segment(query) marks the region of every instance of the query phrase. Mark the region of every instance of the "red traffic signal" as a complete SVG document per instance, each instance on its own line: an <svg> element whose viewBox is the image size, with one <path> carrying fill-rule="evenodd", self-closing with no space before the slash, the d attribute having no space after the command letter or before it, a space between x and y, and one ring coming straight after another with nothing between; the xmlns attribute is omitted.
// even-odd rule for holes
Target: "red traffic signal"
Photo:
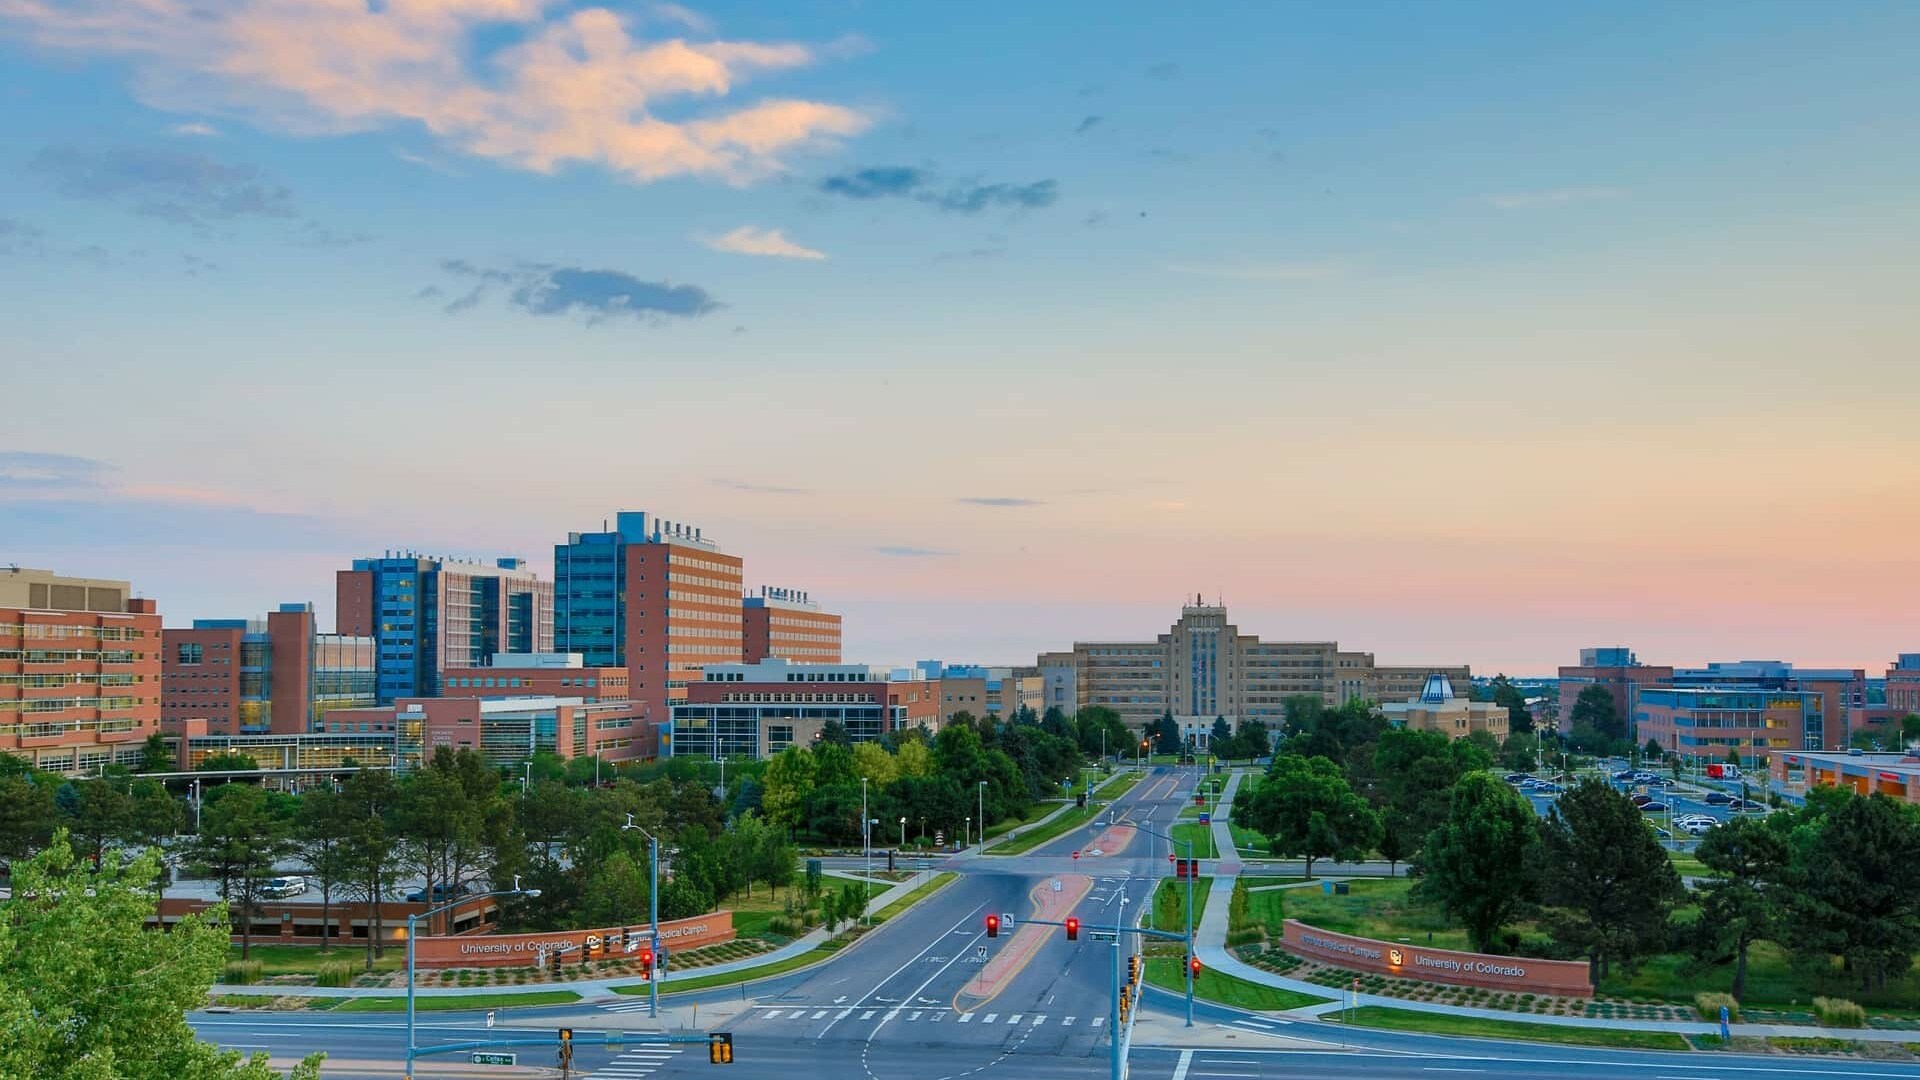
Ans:
<svg viewBox="0 0 1920 1080"><path fill-rule="evenodd" d="M644 969L651 969L654 962L654 955L651 948L643 948L639 954L639 960Z"/></svg>
<svg viewBox="0 0 1920 1080"><path fill-rule="evenodd" d="M1072 917L1068 917L1065 921L1066 936L1068 940L1073 941L1078 939L1080 924L1079 919Z"/></svg>
<svg viewBox="0 0 1920 1080"><path fill-rule="evenodd" d="M1191 974L1196 977L1201 973L1202 967L1201 963L1196 955L1190 955L1188 959L1189 967Z"/></svg>
<svg viewBox="0 0 1920 1080"><path fill-rule="evenodd" d="M996 914L988 914L985 921L987 936L991 938L997 938L1000 926L1000 917Z"/></svg>

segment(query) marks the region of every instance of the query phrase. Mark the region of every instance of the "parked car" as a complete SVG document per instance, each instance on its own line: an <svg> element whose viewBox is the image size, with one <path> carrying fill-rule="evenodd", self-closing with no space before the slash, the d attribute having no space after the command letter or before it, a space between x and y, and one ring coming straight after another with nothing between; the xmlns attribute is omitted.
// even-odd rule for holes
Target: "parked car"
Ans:
<svg viewBox="0 0 1920 1080"><path fill-rule="evenodd" d="M1665 812L1668 808L1667 804L1656 801L1650 801L1639 806L1640 810L1644 813L1658 813Z"/></svg>
<svg viewBox="0 0 1920 1080"><path fill-rule="evenodd" d="M1691 821L1677 826L1684 831L1695 836L1703 835L1715 827L1717 823L1709 819Z"/></svg>
<svg viewBox="0 0 1920 1080"><path fill-rule="evenodd" d="M1628 781L1636 778L1636 774L1632 769L1627 769L1612 773L1612 779L1616 781Z"/></svg>
<svg viewBox="0 0 1920 1080"><path fill-rule="evenodd" d="M1702 801L1710 805L1727 805L1739 801L1736 797L1731 796L1718 792L1713 792L1706 795Z"/></svg>
<svg viewBox="0 0 1920 1080"><path fill-rule="evenodd" d="M1521 784L1531 779L1527 773L1511 773L1505 776L1506 781L1513 784Z"/></svg>
<svg viewBox="0 0 1920 1080"><path fill-rule="evenodd" d="M1643 808L1654 801L1651 796L1643 794L1636 794L1629 797L1633 804L1637 807Z"/></svg>
<svg viewBox="0 0 1920 1080"><path fill-rule="evenodd" d="M305 878L300 876L280 876L267 879L261 886L260 894L263 898L274 899L282 899L302 895L307 892L309 887Z"/></svg>
<svg viewBox="0 0 1920 1080"><path fill-rule="evenodd" d="M433 902L438 903L453 899L465 894L470 890L465 886L453 886L442 883L433 886L432 891ZM406 901L412 903L423 903L428 901L427 889L415 889L407 895Z"/></svg>

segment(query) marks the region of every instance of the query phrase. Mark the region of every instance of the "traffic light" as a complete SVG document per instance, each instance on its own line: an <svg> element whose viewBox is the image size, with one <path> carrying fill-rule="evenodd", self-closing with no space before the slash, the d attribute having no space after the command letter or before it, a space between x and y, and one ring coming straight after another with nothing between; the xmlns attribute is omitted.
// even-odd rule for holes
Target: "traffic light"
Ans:
<svg viewBox="0 0 1920 1080"><path fill-rule="evenodd" d="M1077 941L1080 927L1080 923L1078 918L1070 917L1065 920L1065 927L1067 940L1072 941Z"/></svg>
<svg viewBox="0 0 1920 1080"><path fill-rule="evenodd" d="M997 938L1000 926L1000 917L996 914L988 914L985 919L986 933L989 938Z"/></svg>
<svg viewBox="0 0 1920 1080"><path fill-rule="evenodd" d="M1123 986L1120 991L1119 1006L1120 1018L1123 1024L1127 1019L1129 1014L1131 1000L1130 991L1128 987Z"/></svg>
<svg viewBox="0 0 1920 1080"><path fill-rule="evenodd" d="M1136 954L1128 956L1128 984L1133 985L1138 983L1139 956Z"/></svg>
<svg viewBox="0 0 1920 1080"><path fill-rule="evenodd" d="M548 953L551 972L555 977L561 974L562 957L560 951L556 949Z"/></svg>
<svg viewBox="0 0 1920 1080"><path fill-rule="evenodd" d="M730 1032L714 1032L709 1034L709 1044L710 1064L733 1064L733 1053L732 1036Z"/></svg>
<svg viewBox="0 0 1920 1080"><path fill-rule="evenodd" d="M1202 968L1201 962L1195 954L1188 957L1188 964L1191 974L1196 978L1200 975Z"/></svg>
<svg viewBox="0 0 1920 1080"><path fill-rule="evenodd" d="M644 977L650 980L653 978L654 958L653 950L649 947L643 947L638 954Z"/></svg>
<svg viewBox="0 0 1920 1080"><path fill-rule="evenodd" d="M572 1029L563 1027L558 1029L559 1043L559 1061L562 1067L570 1066L572 1055Z"/></svg>

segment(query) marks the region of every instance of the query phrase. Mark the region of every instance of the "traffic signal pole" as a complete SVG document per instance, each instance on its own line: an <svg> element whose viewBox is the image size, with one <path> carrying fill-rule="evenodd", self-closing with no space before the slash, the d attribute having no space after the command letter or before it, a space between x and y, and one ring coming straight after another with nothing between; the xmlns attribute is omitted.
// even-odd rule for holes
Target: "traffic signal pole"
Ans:
<svg viewBox="0 0 1920 1080"><path fill-rule="evenodd" d="M1132 985L1123 974L1121 955L1125 950L1126 936L1130 932L1143 943L1145 938L1184 942L1187 954L1185 959L1190 986L1193 973L1194 953L1191 932L1181 934L1144 927L1128 927L1122 924L1104 925L1082 923L1075 919L1076 929L1113 935L1112 1000L1110 1019L1112 1026L1110 1080L1124 1080L1126 1055L1130 1045L1130 1022L1137 1013L1137 1003L1122 1016L1122 993ZM1028 924L1067 928L1068 922L1030 918L1019 921ZM989 937L996 937L1003 926L998 915L988 914Z"/></svg>

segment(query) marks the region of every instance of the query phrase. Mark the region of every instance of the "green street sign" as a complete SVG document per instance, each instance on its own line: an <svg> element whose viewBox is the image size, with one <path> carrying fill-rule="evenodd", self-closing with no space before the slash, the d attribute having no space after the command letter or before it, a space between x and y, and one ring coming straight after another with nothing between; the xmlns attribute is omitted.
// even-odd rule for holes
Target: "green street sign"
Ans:
<svg viewBox="0 0 1920 1080"><path fill-rule="evenodd" d="M504 1052L475 1052L470 1055L470 1062L479 1065L500 1065L511 1066L516 1064L518 1056L514 1053Z"/></svg>

